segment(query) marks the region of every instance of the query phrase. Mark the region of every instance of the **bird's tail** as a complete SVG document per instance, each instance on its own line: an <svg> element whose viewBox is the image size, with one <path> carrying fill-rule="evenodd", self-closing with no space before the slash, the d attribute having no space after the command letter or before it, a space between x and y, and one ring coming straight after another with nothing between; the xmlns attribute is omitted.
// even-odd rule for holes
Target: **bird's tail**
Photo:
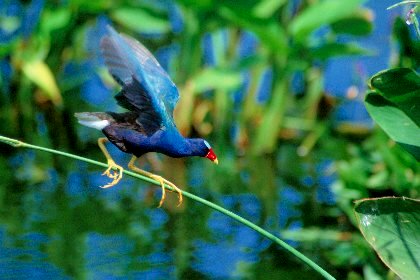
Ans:
<svg viewBox="0 0 420 280"><path fill-rule="evenodd" d="M85 126L94 128L100 130L104 129L107 126L111 124L114 120L111 115L106 113L100 112L82 112L80 113L75 113L75 117L77 118L79 123Z"/></svg>

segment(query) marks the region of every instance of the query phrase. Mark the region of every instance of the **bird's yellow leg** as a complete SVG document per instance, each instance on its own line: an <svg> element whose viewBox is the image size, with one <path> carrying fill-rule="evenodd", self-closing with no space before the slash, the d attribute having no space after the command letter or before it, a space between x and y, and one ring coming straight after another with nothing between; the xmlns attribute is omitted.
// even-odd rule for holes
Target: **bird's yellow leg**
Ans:
<svg viewBox="0 0 420 280"><path fill-rule="evenodd" d="M182 204L183 198L181 189L179 189L176 185L164 178L160 176L146 171L141 169L134 165L137 158L136 156L133 156L128 164L129 169L133 170L135 172L153 179L159 182L161 186L162 190L162 194L160 202L158 207L161 207L166 197L165 183L166 184L173 188L172 189L178 193L179 198L179 202L178 206Z"/></svg>
<svg viewBox="0 0 420 280"><path fill-rule="evenodd" d="M115 185L121 180L123 172L123 168L119 165L116 164L107 150L105 146L105 143L109 140L106 138L99 138L98 141L98 145L107 159L107 160L108 167L102 175L105 175L113 180L113 181L108 184L104 186L101 186L101 188L107 188L111 187ZM112 169L116 169L116 171L114 170Z"/></svg>

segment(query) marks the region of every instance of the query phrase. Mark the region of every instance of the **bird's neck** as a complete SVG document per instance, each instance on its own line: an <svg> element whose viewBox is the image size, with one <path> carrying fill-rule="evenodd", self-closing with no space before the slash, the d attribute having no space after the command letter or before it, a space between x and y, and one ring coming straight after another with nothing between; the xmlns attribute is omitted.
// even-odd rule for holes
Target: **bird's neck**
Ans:
<svg viewBox="0 0 420 280"><path fill-rule="evenodd" d="M206 152L207 151L203 150L202 143L202 139L192 138L184 138L185 140L188 144L188 149L189 155L187 156L205 156Z"/></svg>
<svg viewBox="0 0 420 280"><path fill-rule="evenodd" d="M165 131L160 135L153 135L157 137L159 143L156 147L158 151L169 156L178 158L179 157L202 156L202 151L200 154L200 151L197 139L193 138L185 138L177 131L174 132L170 131Z"/></svg>

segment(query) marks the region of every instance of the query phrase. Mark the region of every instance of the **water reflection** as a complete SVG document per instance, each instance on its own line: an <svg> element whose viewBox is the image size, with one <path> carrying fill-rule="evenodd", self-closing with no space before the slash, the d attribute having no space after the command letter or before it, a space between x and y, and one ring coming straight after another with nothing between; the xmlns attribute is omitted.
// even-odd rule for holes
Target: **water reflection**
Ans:
<svg viewBox="0 0 420 280"><path fill-rule="evenodd" d="M104 190L96 187L105 183L106 179L102 177L98 168L60 158L67 166L58 170L53 169L42 171L45 177L34 176L38 169L27 168L16 173L16 177L1 190L2 205L0 209L0 273L7 279L39 278L48 279L110 279L121 278L144 279L237 279L251 278L268 268L273 275L281 275L282 264L278 265L276 260L280 255L286 266L291 264L305 271L310 270L288 254L252 230L219 213L189 200L180 208L172 207L176 202L176 196L170 193L165 205L166 209L156 208L161 190L125 176L122 183L116 187ZM319 193L327 193L326 197L330 196L328 175L324 171L327 166L312 166L311 160L299 158L291 151L297 147L291 145L276 158L222 158L220 168L208 167L207 162L195 158L186 162L169 160L164 170L176 170L176 181L187 181L191 192L213 201L280 236L282 230L297 231L308 224L316 224L329 200L319 196ZM10 165L17 168L27 158L35 162L40 154L23 152L11 160ZM290 244L301 249L300 243L289 240ZM293 166L285 164L285 157L294 162ZM307 176L299 178L304 171Z"/></svg>

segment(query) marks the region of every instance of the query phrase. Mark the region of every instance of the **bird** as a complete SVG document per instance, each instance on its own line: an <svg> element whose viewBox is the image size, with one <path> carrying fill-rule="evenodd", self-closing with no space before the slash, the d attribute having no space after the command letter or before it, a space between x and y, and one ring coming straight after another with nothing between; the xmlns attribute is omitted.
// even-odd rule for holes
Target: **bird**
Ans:
<svg viewBox="0 0 420 280"><path fill-rule="evenodd" d="M105 136L98 139L98 145L106 158L108 168L102 174L113 180L101 188L109 188L114 186L122 179L124 168L115 162L106 148L106 143L109 142L116 146L120 151L133 155L127 166L130 170L158 181L162 189L162 193L158 208L161 207L166 197L165 183L178 193L179 206L183 199L181 190L174 184L163 177L141 169L135 165L135 161L145 153L156 152L175 158L197 156L209 159L214 163L218 164L217 156L208 142L200 138L187 138L181 135L176 126L173 117L173 112L179 98L178 89L166 72L147 48L138 41L131 37L122 33L118 33L112 26L108 25L105 34L100 41L100 50L108 71L121 88L115 96L118 105L127 110L121 113L111 112L81 112L74 114L80 124L100 130Z"/></svg>

